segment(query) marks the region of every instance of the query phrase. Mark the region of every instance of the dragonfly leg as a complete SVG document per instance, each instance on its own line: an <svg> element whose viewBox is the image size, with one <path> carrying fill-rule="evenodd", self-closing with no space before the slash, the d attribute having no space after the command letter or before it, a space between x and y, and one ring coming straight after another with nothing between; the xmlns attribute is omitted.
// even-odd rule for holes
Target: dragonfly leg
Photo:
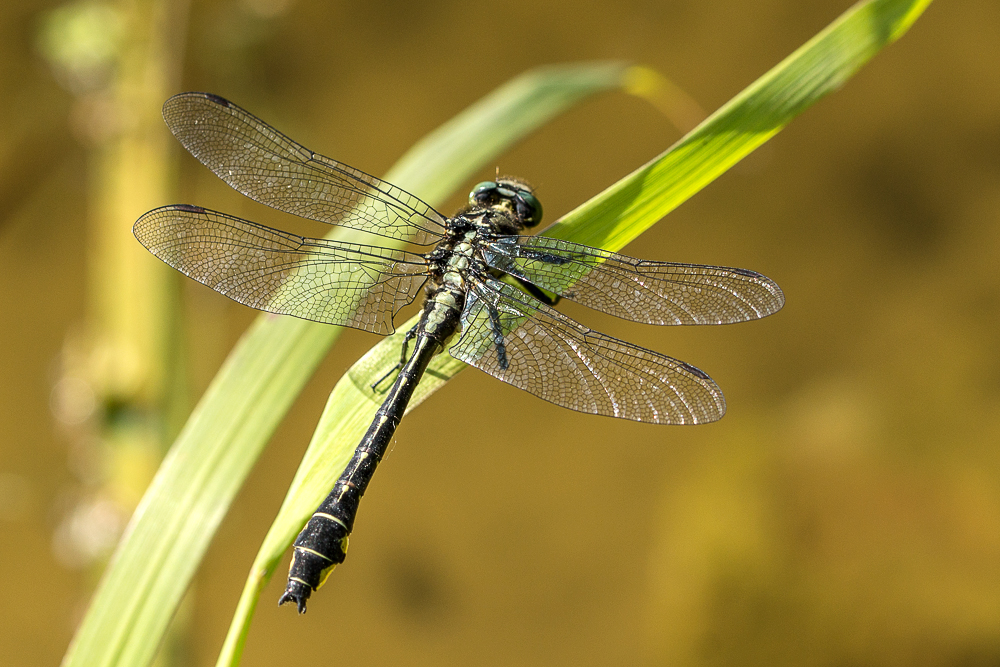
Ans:
<svg viewBox="0 0 1000 667"><path fill-rule="evenodd" d="M523 279L516 276L512 276L527 292L546 305L553 306L559 302L561 298L559 295L552 296L535 285Z"/></svg>
<svg viewBox="0 0 1000 667"><path fill-rule="evenodd" d="M570 257L548 253L539 250L528 248L520 248L519 257L521 257L556 265L564 265L574 260Z"/></svg>
<svg viewBox="0 0 1000 667"><path fill-rule="evenodd" d="M492 304L486 303L487 310L493 335L493 341L496 348L499 366L502 370L506 370L509 364L504 339L504 335L498 310Z"/></svg>
<svg viewBox="0 0 1000 667"><path fill-rule="evenodd" d="M418 325L414 325L404 336L401 352L401 356L399 362L384 375L370 386L372 391L376 391L378 386L403 367L408 358L408 350L409 342L415 338L417 334L417 329Z"/></svg>

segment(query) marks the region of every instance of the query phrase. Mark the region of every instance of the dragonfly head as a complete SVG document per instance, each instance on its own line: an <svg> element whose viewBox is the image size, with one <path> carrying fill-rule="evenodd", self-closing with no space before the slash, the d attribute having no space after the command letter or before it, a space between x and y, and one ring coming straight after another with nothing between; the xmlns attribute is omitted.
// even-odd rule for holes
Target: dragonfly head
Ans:
<svg viewBox="0 0 1000 667"><path fill-rule="evenodd" d="M515 178L504 176L495 181L488 181L477 184L470 194L470 206L480 208L488 208L503 212L512 217L523 228L530 228L535 226L542 220L542 206L533 193L533 188L525 182Z"/></svg>

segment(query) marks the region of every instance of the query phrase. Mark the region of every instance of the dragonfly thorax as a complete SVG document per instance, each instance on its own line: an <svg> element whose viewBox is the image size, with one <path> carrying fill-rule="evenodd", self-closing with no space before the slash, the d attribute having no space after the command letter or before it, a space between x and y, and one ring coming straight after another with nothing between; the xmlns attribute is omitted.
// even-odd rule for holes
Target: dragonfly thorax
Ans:
<svg viewBox="0 0 1000 667"><path fill-rule="evenodd" d="M459 215L449 221L452 234L444 240L427 256L431 281L427 287L427 294L431 295L441 286L445 286L463 291L467 289L466 281L471 271L484 270L475 259L477 237L484 233L484 227L473 217L469 218Z"/></svg>

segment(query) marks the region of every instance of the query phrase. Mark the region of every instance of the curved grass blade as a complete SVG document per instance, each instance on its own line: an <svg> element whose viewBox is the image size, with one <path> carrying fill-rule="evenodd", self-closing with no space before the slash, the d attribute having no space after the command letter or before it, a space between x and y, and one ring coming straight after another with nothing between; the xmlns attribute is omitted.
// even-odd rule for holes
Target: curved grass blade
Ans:
<svg viewBox="0 0 1000 667"><path fill-rule="evenodd" d="M901 37L929 4L931 0L873 0L855 5L803 46L757 80L665 152L571 212L544 231L544 235L617 251L783 128L796 116L844 83L881 49ZM249 576L218 665L236 665L257 597L307 518L332 487L368 425L375 408L368 384L399 361L400 334L381 340L335 386L308 449L281 508L260 549ZM408 409L412 409L466 366L443 353L433 360ZM415 319L398 329L405 333Z"/></svg>
<svg viewBox="0 0 1000 667"><path fill-rule="evenodd" d="M339 328L289 318L261 315L242 338L200 402L158 472L121 541L62 664L69 666L140 666L150 664L172 616L223 516L270 436L339 333ZM534 70L511 81L429 135L402 158L387 178L435 205L500 152L544 122L588 96L622 86L629 68L622 63L594 63Z"/></svg>
<svg viewBox="0 0 1000 667"><path fill-rule="evenodd" d="M879 51L903 35L932 0L872 0L857 3L818 34L729 101L669 149L574 210L540 234L616 252L778 132L795 117L846 82Z"/></svg>

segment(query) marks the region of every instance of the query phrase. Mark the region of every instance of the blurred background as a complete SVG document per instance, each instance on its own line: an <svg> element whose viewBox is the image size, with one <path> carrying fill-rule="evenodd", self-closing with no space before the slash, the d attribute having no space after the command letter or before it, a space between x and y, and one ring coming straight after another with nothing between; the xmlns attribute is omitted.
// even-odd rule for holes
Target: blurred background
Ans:
<svg viewBox="0 0 1000 667"><path fill-rule="evenodd" d="M720 423L694 428L648 426L564 411L470 369L408 416L364 503L347 559L303 616L273 604L284 586L281 570L264 593L245 651L244 665L315 664L980 665L1000 665L1000 44L1000 6L993 0L935 3L907 34L847 83L625 250L645 258L746 267L772 276L786 292L786 309L761 323L669 330L631 324L570 307L566 311L602 331L691 362L710 373L726 392L730 412ZM585 4L279 0L210 0L106 3L9 2L0 4L0 434L0 653L6 666L58 663L119 534L173 435L255 313L157 266L132 239L130 225L144 211L166 203L195 203L287 228L287 219L241 197L180 149L158 118L163 99L182 90L205 90L228 97L314 150L380 175L417 139L508 79L535 65L621 58L658 69L710 113L849 8L849 0L603 1ZM348 331L317 372L256 467L207 554L164 655L164 664L213 665L250 565L336 380L378 338ZM591 100L560 117L498 160L499 169L533 182L550 222L670 146L681 134L648 102L616 92ZM460 191L442 211L452 212L465 198Z"/></svg>

